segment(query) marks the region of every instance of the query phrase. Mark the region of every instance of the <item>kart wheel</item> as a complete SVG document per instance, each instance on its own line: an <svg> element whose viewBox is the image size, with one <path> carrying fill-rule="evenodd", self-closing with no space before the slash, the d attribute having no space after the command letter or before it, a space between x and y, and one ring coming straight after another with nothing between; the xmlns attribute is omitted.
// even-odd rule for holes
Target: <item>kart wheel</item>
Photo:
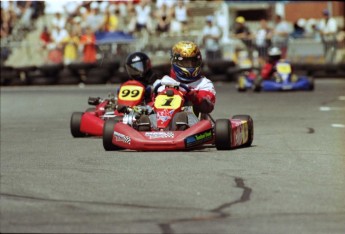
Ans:
<svg viewBox="0 0 345 234"><path fill-rule="evenodd" d="M176 131L183 131L187 129L188 127L188 113L186 112L178 112L180 113L176 113L172 121L172 123L171 130Z"/></svg>
<svg viewBox="0 0 345 234"><path fill-rule="evenodd" d="M81 132L80 130L80 126L81 120L83 113L81 112L74 112L71 117L70 126L72 136L76 138L78 137L82 137L86 136L86 134Z"/></svg>
<svg viewBox="0 0 345 234"><path fill-rule="evenodd" d="M230 120L226 119L218 119L220 120L216 120L215 129L215 145L218 151L219 150L230 150L231 148L231 140L232 142L231 135L231 125Z"/></svg>
<svg viewBox="0 0 345 234"><path fill-rule="evenodd" d="M104 123L103 132L103 146L106 151L113 151L120 150L121 148L113 144L112 142L114 130L114 126L118 121L119 120L111 119L109 120L108 120Z"/></svg>
<svg viewBox="0 0 345 234"><path fill-rule="evenodd" d="M245 121L247 121L248 125L248 141L242 146L247 147L248 147L252 145L254 134L254 126L252 118L248 115L236 115L231 118L233 119L239 119Z"/></svg>
<svg viewBox="0 0 345 234"><path fill-rule="evenodd" d="M254 92L260 92L262 88L262 80L261 78L257 78L254 80L253 87Z"/></svg>
<svg viewBox="0 0 345 234"><path fill-rule="evenodd" d="M309 79L308 77L309 85L309 89L307 90L312 91L314 90L314 79L310 77Z"/></svg>
<svg viewBox="0 0 345 234"><path fill-rule="evenodd" d="M138 127L138 131L150 131L151 129L151 122L148 116L146 115L142 115L139 119Z"/></svg>
<svg viewBox="0 0 345 234"><path fill-rule="evenodd" d="M246 90L245 83L246 85L246 78L244 76L240 76L237 81L237 90L240 92L245 92Z"/></svg>

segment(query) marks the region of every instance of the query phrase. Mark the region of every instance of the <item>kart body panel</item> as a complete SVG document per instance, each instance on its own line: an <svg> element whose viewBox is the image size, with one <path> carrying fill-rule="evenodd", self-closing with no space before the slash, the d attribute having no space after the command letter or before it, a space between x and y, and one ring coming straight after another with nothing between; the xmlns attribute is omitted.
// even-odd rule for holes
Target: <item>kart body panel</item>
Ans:
<svg viewBox="0 0 345 234"><path fill-rule="evenodd" d="M123 116L123 113L118 112L114 107L111 111L107 111L107 107L110 102L110 99L106 99L101 102L95 106L95 111L88 111L84 112L81 118L80 123L80 132L90 136L103 136L103 128L105 120L119 116ZM145 89L144 85L139 82L135 80L129 80L121 85L119 88L119 91L117 95L117 101L116 105L130 106L130 107L134 106L139 105L143 102L144 98Z"/></svg>

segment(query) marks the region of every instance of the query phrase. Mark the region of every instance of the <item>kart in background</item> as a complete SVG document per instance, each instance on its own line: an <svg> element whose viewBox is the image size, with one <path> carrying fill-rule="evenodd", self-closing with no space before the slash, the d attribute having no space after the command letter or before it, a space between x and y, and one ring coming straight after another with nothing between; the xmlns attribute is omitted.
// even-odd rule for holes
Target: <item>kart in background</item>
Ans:
<svg viewBox="0 0 345 234"><path fill-rule="evenodd" d="M105 122L103 132L103 147L107 151L126 149L141 151L158 151L181 150L187 150L206 145L215 145L218 150L228 150L239 147L246 147L252 145L254 131L253 120L249 115L238 115L234 116L230 119L219 119L215 121L209 114L200 114L200 118L195 115L185 96L191 89L187 86L182 84L165 75L160 83L153 89L156 95L153 108L150 106L139 106L129 109L122 119L110 119ZM162 85L163 90L158 91Z"/></svg>
<svg viewBox="0 0 345 234"><path fill-rule="evenodd" d="M143 102L144 98L145 87L140 82L133 80L129 80L121 85L118 93L117 97L113 94L109 94L109 97L105 99L101 99L100 97L89 97L88 104L96 107L89 108L84 112L73 112L71 118L70 123L70 127L71 133L73 137L96 136L102 136L103 132L103 126L105 120L109 119L118 118L124 114L120 112L117 109L118 106L136 106Z"/></svg>
<svg viewBox="0 0 345 234"><path fill-rule="evenodd" d="M310 77L304 76L298 76L292 72L291 64L286 61L281 61L276 64L275 71L271 79L263 79L259 77L258 72L253 71L249 72L245 72L243 75L239 76L236 87L238 91L242 92L247 90L252 89L257 92L264 91L274 91L303 90L310 91L314 90L314 79Z"/></svg>

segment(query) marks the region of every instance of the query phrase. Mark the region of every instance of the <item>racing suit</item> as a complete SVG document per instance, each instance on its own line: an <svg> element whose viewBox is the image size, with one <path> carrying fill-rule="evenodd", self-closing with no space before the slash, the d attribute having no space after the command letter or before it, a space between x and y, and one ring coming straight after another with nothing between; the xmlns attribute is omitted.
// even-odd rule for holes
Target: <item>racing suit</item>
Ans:
<svg viewBox="0 0 345 234"><path fill-rule="evenodd" d="M216 92L213 84L211 80L210 80L204 76L200 76L202 77L196 81L186 84L190 87L191 91L185 95L189 102L190 101L192 102L195 112L208 113L212 112L213 111L216 99ZM163 79L159 79L154 82L153 87L156 87L162 80L166 78L170 78L174 79L173 77L165 76L164 75ZM164 89L164 87L161 87L157 90L160 91Z"/></svg>
<svg viewBox="0 0 345 234"><path fill-rule="evenodd" d="M272 76L275 70L275 67L277 62L269 63L269 62L265 64L264 65L261 70L261 77L266 80L271 79Z"/></svg>

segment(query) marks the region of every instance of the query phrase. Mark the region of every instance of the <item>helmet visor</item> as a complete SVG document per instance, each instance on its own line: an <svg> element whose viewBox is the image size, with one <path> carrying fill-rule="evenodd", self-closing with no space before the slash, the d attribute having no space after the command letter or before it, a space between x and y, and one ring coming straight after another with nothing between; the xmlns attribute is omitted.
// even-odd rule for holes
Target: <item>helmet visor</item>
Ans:
<svg viewBox="0 0 345 234"><path fill-rule="evenodd" d="M192 68L197 67L201 65L201 57L199 56L195 57L191 57L187 58L179 57L175 60L175 64L177 64L179 66L188 68Z"/></svg>
<svg viewBox="0 0 345 234"><path fill-rule="evenodd" d="M139 72L142 73L145 71L145 66L143 62L141 61L139 62L137 62L130 64L130 67L134 70Z"/></svg>

